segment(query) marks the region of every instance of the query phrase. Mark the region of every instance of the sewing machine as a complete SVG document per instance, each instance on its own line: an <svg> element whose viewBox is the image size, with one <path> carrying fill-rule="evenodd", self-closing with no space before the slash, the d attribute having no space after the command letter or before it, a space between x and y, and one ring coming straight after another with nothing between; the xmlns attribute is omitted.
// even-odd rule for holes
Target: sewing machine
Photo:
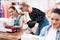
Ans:
<svg viewBox="0 0 60 40"><path fill-rule="evenodd" d="M0 31L3 32L15 32L19 29L17 27L13 27L14 23L14 20L10 18L0 18ZM5 23L8 25L10 26L5 26Z"/></svg>

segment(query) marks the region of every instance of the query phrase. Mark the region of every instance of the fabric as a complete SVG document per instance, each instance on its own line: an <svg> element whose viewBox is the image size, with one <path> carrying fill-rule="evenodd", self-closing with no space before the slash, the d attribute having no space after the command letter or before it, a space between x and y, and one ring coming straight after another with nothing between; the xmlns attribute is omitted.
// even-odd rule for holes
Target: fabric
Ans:
<svg viewBox="0 0 60 40"><path fill-rule="evenodd" d="M40 36L42 37L46 37L48 34L49 30L51 27L51 25L49 25L45 27L41 30L41 32ZM54 40L60 40L60 26L57 30L56 37L56 39ZM51 35L52 37L52 34Z"/></svg>

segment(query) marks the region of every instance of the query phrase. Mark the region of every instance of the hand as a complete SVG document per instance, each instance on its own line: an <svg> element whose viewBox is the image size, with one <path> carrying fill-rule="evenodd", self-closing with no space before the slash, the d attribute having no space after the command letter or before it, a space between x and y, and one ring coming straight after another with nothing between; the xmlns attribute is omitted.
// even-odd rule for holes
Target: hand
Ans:
<svg viewBox="0 0 60 40"><path fill-rule="evenodd" d="M28 23L27 21L27 25L29 22L29 24L34 23L36 23L36 21L29 21Z"/></svg>
<svg viewBox="0 0 60 40"><path fill-rule="evenodd" d="M29 27L29 28L33 28L36 22L37 21L31 21L27 22L27 23Z"/></svg>
<svg viewBox="0 0 60 40"><path fill-rule="evenodd" d="M32 21L32 23L36 23L36 21Z"/></svg>

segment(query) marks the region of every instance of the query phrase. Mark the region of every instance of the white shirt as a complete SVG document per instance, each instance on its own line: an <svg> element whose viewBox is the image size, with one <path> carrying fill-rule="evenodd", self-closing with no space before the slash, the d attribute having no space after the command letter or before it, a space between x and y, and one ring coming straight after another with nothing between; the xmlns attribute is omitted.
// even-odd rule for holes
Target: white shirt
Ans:
<svg viewBox="0 0 60 40"><path fill-rule="evenodd" d="M57 30L52 28L51 27L47 35L44 39L45 40L56 40L56 36Z"/></svg>

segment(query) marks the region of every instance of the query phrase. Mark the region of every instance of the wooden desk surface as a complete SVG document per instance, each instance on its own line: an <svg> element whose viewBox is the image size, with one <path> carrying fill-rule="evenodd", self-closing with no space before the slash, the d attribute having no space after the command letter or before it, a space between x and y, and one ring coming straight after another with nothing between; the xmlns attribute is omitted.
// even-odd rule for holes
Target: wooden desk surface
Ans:
<svg viewBox="0 0 60 40"><path fill-rule="evenodd" d="M25 30L23 29L22 29L18 32L14 33L10 33L0 32L0 38L3 38L11 40L18 40L18 37L21 37Z"/></svg>

